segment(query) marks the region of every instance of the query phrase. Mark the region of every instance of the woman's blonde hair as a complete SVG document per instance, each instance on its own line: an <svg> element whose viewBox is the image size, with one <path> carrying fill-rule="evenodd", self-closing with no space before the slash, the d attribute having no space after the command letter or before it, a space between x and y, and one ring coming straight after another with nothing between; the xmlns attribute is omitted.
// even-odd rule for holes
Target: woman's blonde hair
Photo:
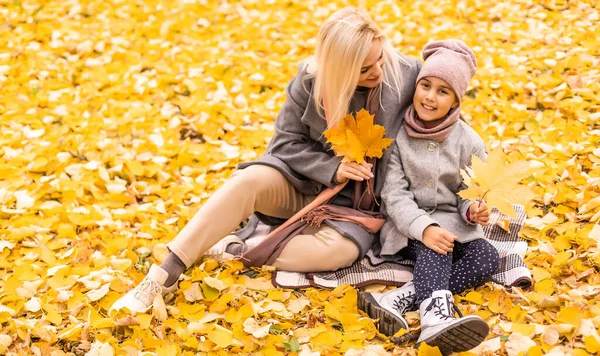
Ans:
<svg viewBox="0 0 600 356"><path fill-rule="evenodd" d="M351 99L357 87L363 64L370 52L373 40L381 40L385 64L383 68L383 83L393 89L400 97L401 81L401 72L399 66L399 57L395 51L388 43L386 37L365 11L349 7L337 11L330 16L321 27L318 37L315 56L317 66L313 96L320 115L327 119L328 127L334 127L348 112Z"/></svg>

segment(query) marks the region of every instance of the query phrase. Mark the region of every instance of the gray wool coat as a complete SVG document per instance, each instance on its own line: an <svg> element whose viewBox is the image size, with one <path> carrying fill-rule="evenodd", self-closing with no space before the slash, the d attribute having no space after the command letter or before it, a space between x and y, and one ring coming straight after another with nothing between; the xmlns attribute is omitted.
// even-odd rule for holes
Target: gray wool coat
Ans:
<svg viewBox="0 0 600 356"><path fill-rule="evenodd" d="M326 187L335 187L335 175L342 158L335 156L322 133L326 130L326 122L318 113L312 96L314 78L308 75L306 61L299 64L299 72L289 84L286 91L287 97L275 122L275 132L264 155L257 160L240 164L238 170L256 164L266 165L279 170L295 188L306 195L317 195ZM402 77L401 95L384 85L382 89L381 103L377 119L377 123L385 127L388 137L395 137L402 124L404 113L411 103L414 94L416 78L421 67L420 61L399 55L407 64L400 62ZM358 225L347 222L327 220L324 222L355 242L360 250L360 257L364 256L376 237ZM270 225L282 224L283 220L255 213L246 227L236 233L243 239L253 232L259 220ZM376 164L375 196L379 197L383 186L384 176L391 152L388 148ZM365 107L367 90L357 90L354 95L350 107L353 113ZM345 205L342 199L335 204Z"/></svg>
<svg viewBox="0 0 600 356"><path fill-rule="evenodd" d="M382 193L382 210L388 217L380 232L380 255L389 258L395 255L408 244L408 239L422 240L423 231L428 226L435 223L456 235L461 243L484 237L482 228L477 224L468 224L466 213L471 204L470 200L463 200L457 193L465 187L459 170L471 165L471 158L473 154L485 161L486 155L485 144L480 136L463 121L458 120L447 139L440 143L431 140L409 137L403 124L398 134L387 167L387 171Z"/></svg>

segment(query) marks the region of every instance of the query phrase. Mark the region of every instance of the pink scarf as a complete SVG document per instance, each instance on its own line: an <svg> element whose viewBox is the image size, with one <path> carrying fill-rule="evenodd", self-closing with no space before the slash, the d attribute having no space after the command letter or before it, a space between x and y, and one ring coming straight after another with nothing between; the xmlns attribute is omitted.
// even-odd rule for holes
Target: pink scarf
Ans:
<svg viewBox="0 0 600 356"><path fill-rule="evenodd" d="M425 128L422 122L420 122L413 104L407 110L404 119L405 128L409 136L415 138L426 139L435 141L439 143L443 142L449 135L453 129L454 124L457 122L460 116L460 105L450 110L445 120L437 126L433 128Z"/></svg>

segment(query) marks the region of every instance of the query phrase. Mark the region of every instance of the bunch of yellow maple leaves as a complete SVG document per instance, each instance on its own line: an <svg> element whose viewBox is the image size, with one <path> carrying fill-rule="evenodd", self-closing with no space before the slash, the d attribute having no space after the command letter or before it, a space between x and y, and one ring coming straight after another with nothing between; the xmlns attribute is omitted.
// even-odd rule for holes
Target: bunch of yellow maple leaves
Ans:
<svg viewBox="0 0 600 356"><path fill-rule="evenodd" d="M150 313L133 316L106 314L113 301L143 278L151 263L160 262L166 254L164 244L176 235L206 198L228 177L237 163L260 156L273 132L273 120L285 98L284 87L295 74L297 62L312 54L319 25L335 9L349 4L341 1L238 1L184 0L180 1L70 0L56 2L17 0L0 2L0 350L0 354L78 355L149 354L220 354L301 355L418 354L410 345L397 346L376 331L372 321L356 309L356 289L347 286L332 290L282 290L271 287L269 269L245 270L239 262L220 264L208 259L188 271L177 292ZM518 355L591 355L600 351L600 273L600 225L600 105L600 51L595 34L599 32L599 10L596 1L525 1L457 0L395 2L366 0L351 3L368 9L399 51L419 58L422 47L431 39L460 38L474 48L480 66L462 106L465 119L483 136L489 149L503 149L509 161L526 160L535 171L531 182L536 198L527 208L529 218L522 235L530 241L526 261L535 281L531 290L505 290L491 283L456 298L462 310L483 316L492 328L491 336L475 353ZM408 315L412 326L418 326L415 315Z"/></svg>
<svg viewBox="0 0 600 356"><path fill-rule="evenodd" d="M381 158L384 150L388 148L392 142L394 138L384 137L386 133L384 127L380 125L374 124L374 115L371 115L367 110L362 109L354 115L350 114L342 118L340 122L335 126L325 131L324 136L331 145L331 149L339 156L343 157L342 161L362 163L367 157Z"/></svg>

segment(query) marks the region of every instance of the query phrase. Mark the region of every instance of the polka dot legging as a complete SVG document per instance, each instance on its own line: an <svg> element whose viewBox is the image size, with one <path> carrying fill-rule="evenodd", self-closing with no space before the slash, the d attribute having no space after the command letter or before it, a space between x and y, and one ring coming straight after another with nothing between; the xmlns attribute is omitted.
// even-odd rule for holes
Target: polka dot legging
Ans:
<svg viewBox="0 0 600 356"><path fill-rule="evenodd" d="M410 239L404 255L415 262L413 273L418 306L423 301L431 296L434 291L441 290L450 290L453 294L457 294L484 283L497 271L500 261L497 249L484 239L479 239L463 243L455 242L453 252L442 255L425 246L422 242Z"/></svg>

